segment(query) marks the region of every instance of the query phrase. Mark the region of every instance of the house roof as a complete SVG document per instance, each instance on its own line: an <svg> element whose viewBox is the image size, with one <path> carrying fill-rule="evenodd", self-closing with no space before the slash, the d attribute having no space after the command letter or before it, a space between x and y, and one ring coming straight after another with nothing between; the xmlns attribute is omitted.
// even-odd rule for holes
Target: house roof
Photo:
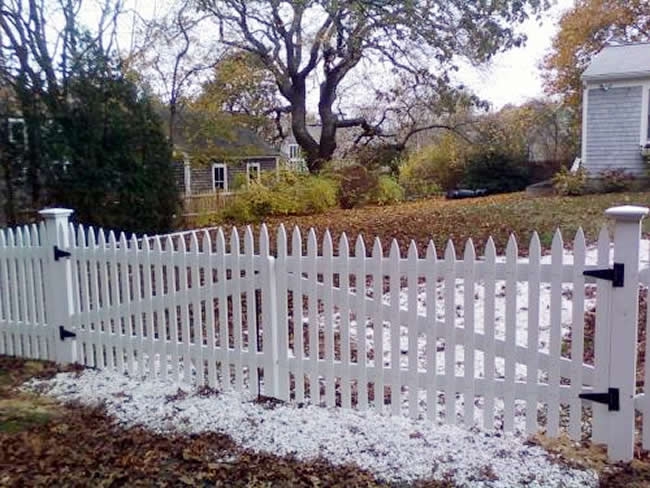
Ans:
<svg viewBox="0 0 650 488"><path fill-rule="evenodd" d="M639 43L637 44L615 45L607 46L594 57L582 76L583 81L600 81L614 79L625 79L650 77L650 43Z"/></svg>
<svg viewBox="0 0 650 488"><path fill-rule="evenodd" d="M207 129L201 125L201 119L193 120L186 116L176 124L174 132L174 142L175 150L190 153L206 152L217 158L234 159L240 159L262 157L277 157L282 153L271 145L253 130L243 125L238 125L234 120L223 124L213 130Z"/></svg>

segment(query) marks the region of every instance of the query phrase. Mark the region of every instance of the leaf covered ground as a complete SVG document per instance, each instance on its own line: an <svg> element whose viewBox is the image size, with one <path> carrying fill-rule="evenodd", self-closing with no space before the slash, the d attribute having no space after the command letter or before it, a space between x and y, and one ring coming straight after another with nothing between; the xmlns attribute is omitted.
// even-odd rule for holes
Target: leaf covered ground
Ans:
<svg viewBox="0 0 650 488"><path fill-rule="evenodd" d="M384 486L368 473L354 466L334 466L322 460L307 462L269 454L255 453L239 448L229 437L213 433L197 435L157 434L146 429L120 426L99 407L91 408L73 404L61 405L43 396L23 392L17 387L32 377L47 378L62 370L52 363L29 361L0 356L0 474L0 486L22 487L29 486L242 486L251 487L282 486L319 486L364 487ZM432 483L419 486L442 487L451 485L444 483Z"/></svg>
<svg viewBox="0 0 650 488"><path fill-rule="evenodd" d="M352 239L362 233L367 243L376 236L380 237L386 251L392 239L397 239L402 252L406 252L411 239L415 240L419 252L423 254L430 239L434 241L440 255L448 238L454 241L457 251L462 250L466 239L471 238L481 253L485 242L492 235L499 253L505 249L509 235L513 233L517 236L520 251L525 254L533 231L538 231L543 247L549 249L555 230L559 227L563 232L565 244L569 244L578 228L582 226L589 242L595 241L601 226L609 221L603 214L607 208L617 205L650 205L650 192L640 193L618 193L572 197L531 197L522 192L471 199L447 200L441 197L381 207L367 207L349 210L336 209L317 215L293 217L274 217L267 222L273 229L281 223L290 228L297 225L303 230L314 227L320 234L328 228L336 240L343 231ZM650 224L647 220L643 229L650 232Z"/></svg>

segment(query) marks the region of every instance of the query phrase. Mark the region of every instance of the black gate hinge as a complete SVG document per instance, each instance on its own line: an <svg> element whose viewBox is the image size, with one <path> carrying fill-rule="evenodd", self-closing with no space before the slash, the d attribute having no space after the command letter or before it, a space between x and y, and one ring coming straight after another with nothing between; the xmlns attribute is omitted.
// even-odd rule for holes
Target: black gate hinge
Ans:
<svg viewBox="0 0 650 488"><path fill-rule="evenodd" d="M59 246L54 246L54 261L58 261L63 258L69 258L71 255L71 253L63 250L58 247Z"/></svg>
<svg viewBox="0 0 650 488"><path fill-rule="evenodd" d="M624 263L614 263L612 268L604 269L588 270L583 272L583 275L605 280L612 281L612 287L624 287Z"/></svg>
<svg viewBox="0 0 650 488"><path fill-rule="evenodd" d="M609 388L607 393L585 393L579 394L579 398L597 403L601 403L608 406L608 411L620 411L619 392L619 388Z"/></svg>
<svg viewBox="0 0 650 488"><path fill-rule="evenodd" d="M76 333L65 329L64 326L59 326L59 336L61 341L65 341L66 338L76 338Z"/></svg>

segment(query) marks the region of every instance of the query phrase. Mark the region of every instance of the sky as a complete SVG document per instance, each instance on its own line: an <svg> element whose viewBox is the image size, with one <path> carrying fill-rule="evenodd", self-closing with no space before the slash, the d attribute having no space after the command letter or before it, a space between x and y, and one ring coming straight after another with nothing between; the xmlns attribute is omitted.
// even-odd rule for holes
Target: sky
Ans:
<svg viewBox="0 0 650 488"><path fill-rule="evenodd" d="M462 67L459 73L458 79L474 90L477 95L491 103L493 109L497 110L507 104L520 104L530 99L543 95L541 75L538 66L550 48L552 40L558 29L558 22L561 14L573 5L573 0L558 0L555 6L544 14L541 26L537 20L529 20L521 27L528 37L526 45L495 56L489 65L477 69L467 66Z"/></svg>

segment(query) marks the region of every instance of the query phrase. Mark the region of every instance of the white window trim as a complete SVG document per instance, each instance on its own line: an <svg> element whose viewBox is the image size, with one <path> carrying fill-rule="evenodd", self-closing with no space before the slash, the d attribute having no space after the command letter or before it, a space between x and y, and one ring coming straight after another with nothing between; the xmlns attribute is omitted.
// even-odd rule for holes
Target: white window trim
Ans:
<svg viewBox="0 0 650 488"><path fill-rule="evenodd" d="M25 122L23 118L8 118L8 138L10 143L15 143L17 142L13 136L13 132L12 127L15 124L23 124L23 143L27 142L27 134Z"/></svg>
<svg viewBox="0 0 650 488"><path fill-rule="evenodd" d="M226 164L222 163L214 163L212 166L211 172L212 188L214 192L218 190L226 192L228 191L228 168ZM216 185L214 172L216 168L224 168L224 186L223 190L217 187Z"/></svg>
<svg viewBox="0 0 650 488"><path fill-rule="evenodd" d="M256 177L256 181L260 182L261 170L261 166L259 162L248 162L246 165L247 180L248 184L251 180L251 174L250 176L251 169L255 169L257 173Z"/></svg>
<svg viewBox="0 0 650 488"><path fill-rule="evenodd" d="M641 132L640 145L644 146L650 142L650 137L648 133L648 121L650 109L650 83L647 83L642 86L642 111Z"/></svg>
<svg viewBox="0 0 650 488"><path fill-rule="evenodd" d="M290 160L297 160L301 159L300 148L301 147L297 144L293 143L288 145L288 153ZM294 149L295 147L295 155L292 155L292 149Z"/></svg>

